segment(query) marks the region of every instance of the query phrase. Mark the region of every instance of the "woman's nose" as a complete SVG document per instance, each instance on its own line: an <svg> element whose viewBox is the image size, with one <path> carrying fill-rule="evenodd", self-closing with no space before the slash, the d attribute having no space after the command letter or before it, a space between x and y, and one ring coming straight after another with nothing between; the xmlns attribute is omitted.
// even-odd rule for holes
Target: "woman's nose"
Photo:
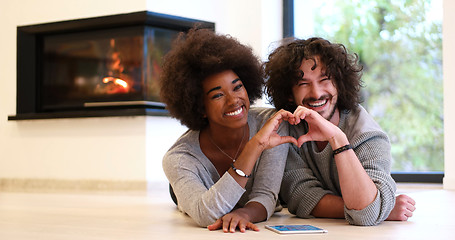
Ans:
<svg viewBox="0 0 455 240"><path fill-rule="evenodd" d="M232 103L236 101L237 97L233 94L228 94L227 97L228 103Z"/></svg>
<svg viewBox="0 0 455 240"><path fill-rule="evenodd" d="M227 97L227 103L230 104L236 104L238 102L239 96L238 98L237 94L233 93L228 93L226 97Z"/></svg>

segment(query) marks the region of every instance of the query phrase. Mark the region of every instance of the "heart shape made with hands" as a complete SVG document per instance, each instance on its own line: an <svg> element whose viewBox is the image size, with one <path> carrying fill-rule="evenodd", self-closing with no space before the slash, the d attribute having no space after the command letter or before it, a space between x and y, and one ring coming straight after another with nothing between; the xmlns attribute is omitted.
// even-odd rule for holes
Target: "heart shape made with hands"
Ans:
<svg viewBox="0 0 455 240"><path fill-rule="evenodd" d="M266 149L285 143L292 143L299 147L301 147L305 142L312 141L328 141L338 134L342 132L336 125L326 119L314 110L299 106L294 113L284 110L280 110L273 115L264 125L262 129L256 134L259 138L261 143ZM298 137L297 139L293 136L280 136L277 132L280 125L283 121L287 121L291 125L298 125L303 121L307 122L308 130L305 134Z"/></svg>
<svg viewBox="0 0 455 240"><path fill-rule="evenodd" d="M308 130L305 134L300 136L297 140L297 146L301 146L304 143L310 141L328 141L333 138L337 134L342 131L337 126L322 116L317 112L311 109L306 108L301 106L299 106L293 114L294 118L294 125L300 124L304 120L307 124Z"/></svg>

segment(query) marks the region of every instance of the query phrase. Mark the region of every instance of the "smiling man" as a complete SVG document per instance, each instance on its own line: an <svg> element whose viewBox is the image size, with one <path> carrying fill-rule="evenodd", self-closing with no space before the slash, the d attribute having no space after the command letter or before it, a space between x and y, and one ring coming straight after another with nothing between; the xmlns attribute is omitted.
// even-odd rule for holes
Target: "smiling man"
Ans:
<svg viewBox="0 0 455 240"><path fill-rule="evenodd" d="M311 38L306 40L286 39L284 43L270 54L265 66L267 78L267 92L271 101L277 109L283 109L293 112L300 124L290 127L290 135L298 139L299 146L291 146L287 161L280 194L290 212L304 218L318 217L335 218L345 218L351 225L376 225L385 220L407 220L415 209L415 201L406 195L395 197L396 185L390 174L392 157L390 150L390 143L387 135L360 104L360 96L362 68L358 63L358 55L349 53L342 44L334 44L322 38Z"/></svg>

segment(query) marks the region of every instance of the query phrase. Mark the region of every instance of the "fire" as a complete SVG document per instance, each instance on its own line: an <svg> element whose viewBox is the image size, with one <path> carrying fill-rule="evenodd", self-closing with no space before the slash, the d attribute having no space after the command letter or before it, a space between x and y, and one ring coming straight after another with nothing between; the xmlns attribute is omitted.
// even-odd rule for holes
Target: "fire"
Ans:
<svg viewBox="0 0 455 240"><path fill-rule="evenodd" d="M120 53L116 47L115 39L111 39L110 42L111 49L107 55L107 59L111 59L106 63L106 67L108 70L108 76L103 78L102 81L105 85L100 88L102 89L98 88L98 92L99 91L104 88L104 92L110 94L124 93L128 93L131 89L130 84L129 85L130 80L128 76L124 72L124 66L122 63L122 58Z"/></svg>
<svg viewBox="0 0 455 240"><path fill-rule="evenodd" d="M102 81L104 84L108 84L110 83L115 85L110 88L108 88L107 93L113 94L116 93L125 93L129 92L129 88L130 89L129 85L126 81L119 78L111 77L104 77Z"/></svg>
<svg viewBox="0 0 455 240"><path fill-rule="evenodd" d="M108 84L106 83L112 82L117 85L119 85L124 88L127 89L128 87L128 83L125 81L121 79L112 77L106 77L104 78L103 79L103 83Z"/></svg>
<svg viewBox="0 0 455 240"><path fill-rule="evenodd" d="M126 89L128 86L128 84L126 83L127 82L121 79L116 79L114 82L115 84L120 85L124 88Z"/></svg>

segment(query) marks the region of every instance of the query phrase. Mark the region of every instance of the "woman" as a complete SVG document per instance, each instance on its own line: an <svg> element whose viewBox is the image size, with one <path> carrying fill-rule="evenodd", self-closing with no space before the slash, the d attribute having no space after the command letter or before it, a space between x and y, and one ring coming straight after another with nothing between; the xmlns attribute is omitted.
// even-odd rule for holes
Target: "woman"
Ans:
<svg viewBox="0 0 455 240"><path fill-rule="evenodd" d="M200 226L207 226L209 230L222 228L224 232L235 232L236 228L243 232L247 229L260 230L252 223L267 220L274 212L288 149L287 143L297 144L296 140L288 136L279 136L280 131L287 134L288 130L279 126L283 119L293 124L294 116L285 110L276 112L271 108L250 108L250 103L262 96L263 72L260 62L249 47L244 46L230 36L218 35L209 30L199 29L192 29L186 36L182 34L175 42L172 50L165 56L160 84L162 101L166 104L170 114L189 128L166 153L163 160L163 169L175 193L179 209L190 216Z"/></svg>

